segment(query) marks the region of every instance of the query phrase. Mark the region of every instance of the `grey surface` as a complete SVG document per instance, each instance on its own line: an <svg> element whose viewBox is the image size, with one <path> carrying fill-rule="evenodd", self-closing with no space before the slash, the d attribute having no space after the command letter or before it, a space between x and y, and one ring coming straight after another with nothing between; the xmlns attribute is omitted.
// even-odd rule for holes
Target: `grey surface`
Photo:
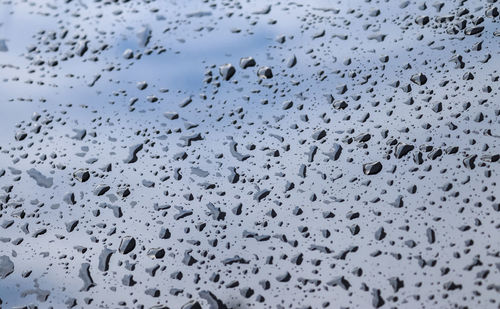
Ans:
<svg viewBox="0 0 500 309"><path fill-rule="evenodd" d="M315 1L291 2L241 1L5 1L0 4L0 119L0 307L33 306L40 308L179 308L200 305L204 308L499 308L500 249L498 192L500 143L499 71L500 33L497 0L480 1Z"/></svg>

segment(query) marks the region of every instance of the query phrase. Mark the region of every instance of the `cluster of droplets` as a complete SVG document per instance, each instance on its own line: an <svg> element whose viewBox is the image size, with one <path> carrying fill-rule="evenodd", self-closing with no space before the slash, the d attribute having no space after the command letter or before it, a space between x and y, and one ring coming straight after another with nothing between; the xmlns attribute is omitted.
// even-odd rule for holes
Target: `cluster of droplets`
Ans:
<svg viewBox="0 0 500 309"><path fill-rule="evenodd" d="M194 8L188 4L97 0L92 3L16 4L11 14L38 14L42 20L53 18L52 29L37 30L12 64L0 64L7 74L2 87L23 83L24 97L9 98L5 104L23 103L36 110L29 120L20 121L1 147L0 186L0 307L191 308L404 308L408 307L499 308L500 242L498 238L500 204L497 200L500 161L499 50L499 13L496 0L424 3L377 1L340 1L335 7L289 2L272 4L206 0ZM195 52L189 46L202 49L229 41L227 59L201 52L175 71L165 66ZM180 79L192 63L204 69L184 90L165 86L163 78ZM166 71L166 77L143 79L143 70ZM134 29L132 39L120 40L120 28ZM56 92L33 103L41 88ZM9 40L0 39L0 52L10 54ZM244 48L237 46L256 36L257 46ZM136 15L154 18L133 24Z"/></svg>

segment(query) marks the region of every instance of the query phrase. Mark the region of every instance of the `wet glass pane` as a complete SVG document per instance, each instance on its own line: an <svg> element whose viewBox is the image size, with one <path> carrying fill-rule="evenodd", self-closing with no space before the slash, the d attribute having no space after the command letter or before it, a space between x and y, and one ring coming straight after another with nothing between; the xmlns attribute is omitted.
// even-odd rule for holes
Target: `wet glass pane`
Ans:
<svg viewBox="0 0 500 309"><path fill-rule="evenodd" d="M500 204L498 200L500 176L500 21L498 0L441 1L371 0L314 1L148 0L3 0L0 9L0 308L489 308L500 307Z"/></svg>

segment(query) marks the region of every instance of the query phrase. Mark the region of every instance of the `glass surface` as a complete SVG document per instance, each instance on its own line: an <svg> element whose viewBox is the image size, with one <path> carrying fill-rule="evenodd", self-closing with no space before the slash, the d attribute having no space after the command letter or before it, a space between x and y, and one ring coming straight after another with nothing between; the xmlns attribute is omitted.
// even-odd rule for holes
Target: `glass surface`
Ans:
<svg viewBox="0 0 500 309"><path fill-rule="evenodd" d="M1 1L0 7L0 308L409 308L499 308L500 292L500 205L498 201L500 149L500 30L499 3L495 0L443 1L229 1L225 0L159 1L94 0L38 1Z"/></svg>

